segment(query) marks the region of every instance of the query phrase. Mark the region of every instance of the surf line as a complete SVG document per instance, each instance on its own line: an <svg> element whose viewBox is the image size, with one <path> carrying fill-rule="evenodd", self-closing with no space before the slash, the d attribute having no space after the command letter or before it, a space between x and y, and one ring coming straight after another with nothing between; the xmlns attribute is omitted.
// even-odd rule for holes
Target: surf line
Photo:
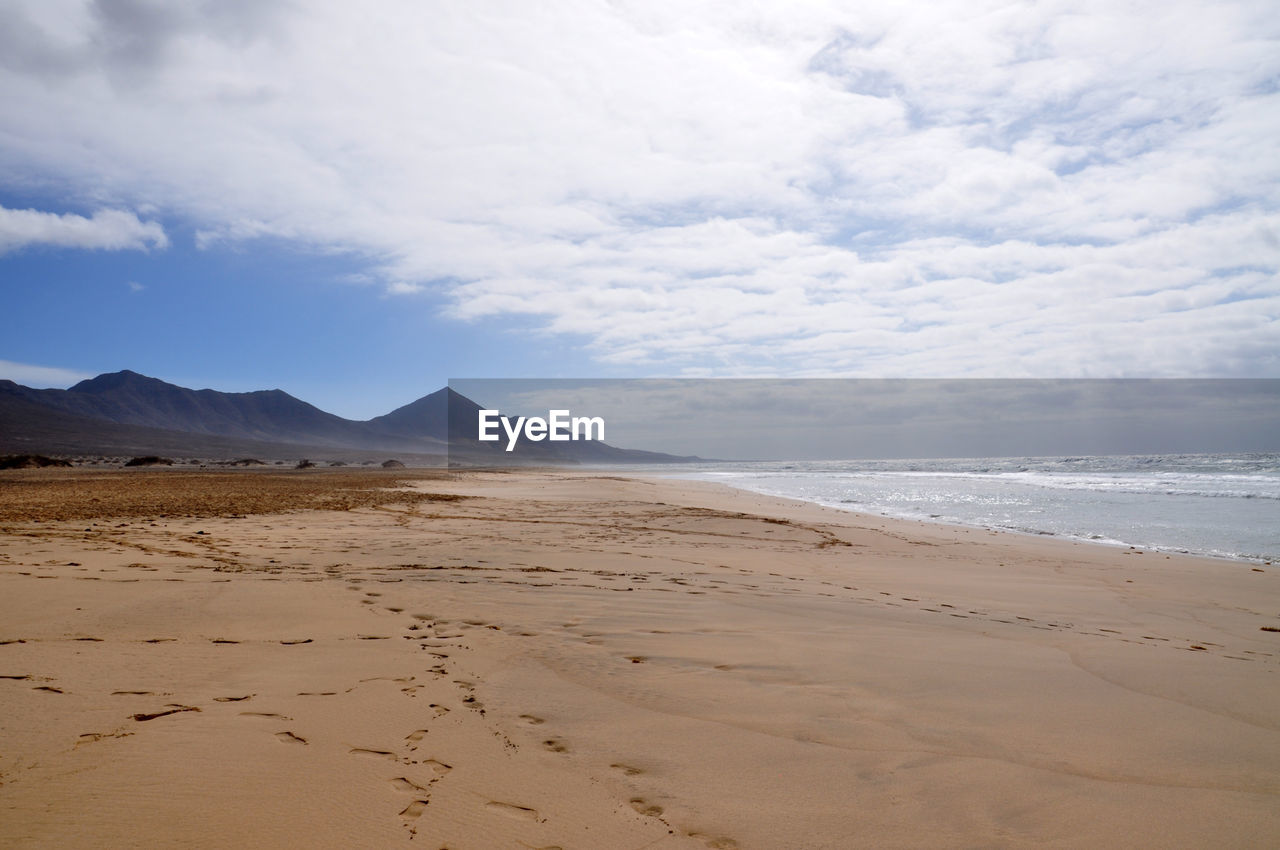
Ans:
<svg viewBox="0 0 1280 850"><path fill-rule="evenodd" d="M495 409L480 409L478 413L478 440L483 441L499 441L502 435L498 431L500 425L507 438L506 452L513 451L520 437L536 442L546 439L551 441L604 440L605 423L603 417L574 417L568 409L549 410L547 418L519 416L513 421Z"/></svg>

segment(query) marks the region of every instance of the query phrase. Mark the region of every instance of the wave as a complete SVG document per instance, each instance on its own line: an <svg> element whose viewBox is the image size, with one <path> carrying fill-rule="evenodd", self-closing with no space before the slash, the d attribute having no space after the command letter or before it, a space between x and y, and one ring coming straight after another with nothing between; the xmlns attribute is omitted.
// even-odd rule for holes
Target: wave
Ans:
<svg viewBox="0 0 1280 850"><path fill-rule="evenodd" d="M1153 475L1089 474L1070 475L1032 471L992 472L901 471L851 473L848 478L916 479L927 478L983 481L998 484L1003 483L1043 488L1209 498L1231 498L1280 500L1280 476L1194 473L1166 473Z"/></svg>
<svg viewBox="0 0 1280 850"><path fill-rule="evenodd" d="M867 513L1116 544L1266 562L1280 556L1280 454L1227 456L1197 455L865 461L765 462L709 465L696 469L669 470L668 474L716 480L735 487Z"/></svg>

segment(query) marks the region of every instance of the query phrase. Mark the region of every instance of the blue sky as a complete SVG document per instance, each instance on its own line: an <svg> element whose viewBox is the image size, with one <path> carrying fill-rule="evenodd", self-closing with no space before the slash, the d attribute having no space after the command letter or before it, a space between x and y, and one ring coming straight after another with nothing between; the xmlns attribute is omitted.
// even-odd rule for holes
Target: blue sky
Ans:
<svg viewBox="0 0 1280 850"><path fill-rule="evenodd" d="M6 377L34 386L62 386L97 373L127 368L189 387L242 391L280 387L331 412L362 419L384 413L444 385L449 377L478 374L544 377L573 374L573 345L542 333L527 320L499 317L479 325L443 319L441 297L396 297L350 280L367 264L351 256L300 249L281 239L260 238L238 245L196 249L192 234L179 226L168 228L169 246L163 250L87 250L34 246L0 257L5 281L21 299L21 319L5 333ZM519 338L529 343L521 357L511 357L511 342ZM34 364L58 364L48 372Z"/></svg>
<svg viewBox="0 0 1280 850"><path fill-rule="evenodd" d="M188 386L235 390L279 387L341 415L367 419L442 386L448 377L829 376L884 377L1280 377L1280 27L1272 2L998 3L382 3L111 0L0 0L0 288L12 319L0 343L0 377L47 386L126 367Z"/></svg>

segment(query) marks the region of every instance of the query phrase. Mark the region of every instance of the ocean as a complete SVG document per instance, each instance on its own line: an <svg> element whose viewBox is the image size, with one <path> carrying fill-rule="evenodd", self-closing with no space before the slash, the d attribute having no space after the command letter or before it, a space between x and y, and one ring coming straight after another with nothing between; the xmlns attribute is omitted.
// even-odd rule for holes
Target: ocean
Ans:
<svg viewBox="0 0 1280 850"><path fill-rule="evenodd" d="M668 477L714 481L751 491L799 499L857 512L1091 541L1106 544L1203 555L1260 563L1280 560L1280 453L1228 455L1200 454L1064 457L719 463L658 467L651 470Z"/></svg>

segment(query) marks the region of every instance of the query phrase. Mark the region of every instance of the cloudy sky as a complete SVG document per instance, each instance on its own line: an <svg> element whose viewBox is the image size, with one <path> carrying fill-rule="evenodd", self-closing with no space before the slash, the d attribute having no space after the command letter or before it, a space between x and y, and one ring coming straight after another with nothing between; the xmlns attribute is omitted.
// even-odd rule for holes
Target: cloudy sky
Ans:
<svg viewBox="0 0 1280 850"><path fill-rule="evenodd" d="M378 415L459 377L820 376L901 377L1280 377L1280 19L1273 2L656 2L449 3L232 0L0 0L0 281L9 318L0 345L0 376L46 387L125 367L189 386L236 390L280 387L343 416Z"/></svg>

